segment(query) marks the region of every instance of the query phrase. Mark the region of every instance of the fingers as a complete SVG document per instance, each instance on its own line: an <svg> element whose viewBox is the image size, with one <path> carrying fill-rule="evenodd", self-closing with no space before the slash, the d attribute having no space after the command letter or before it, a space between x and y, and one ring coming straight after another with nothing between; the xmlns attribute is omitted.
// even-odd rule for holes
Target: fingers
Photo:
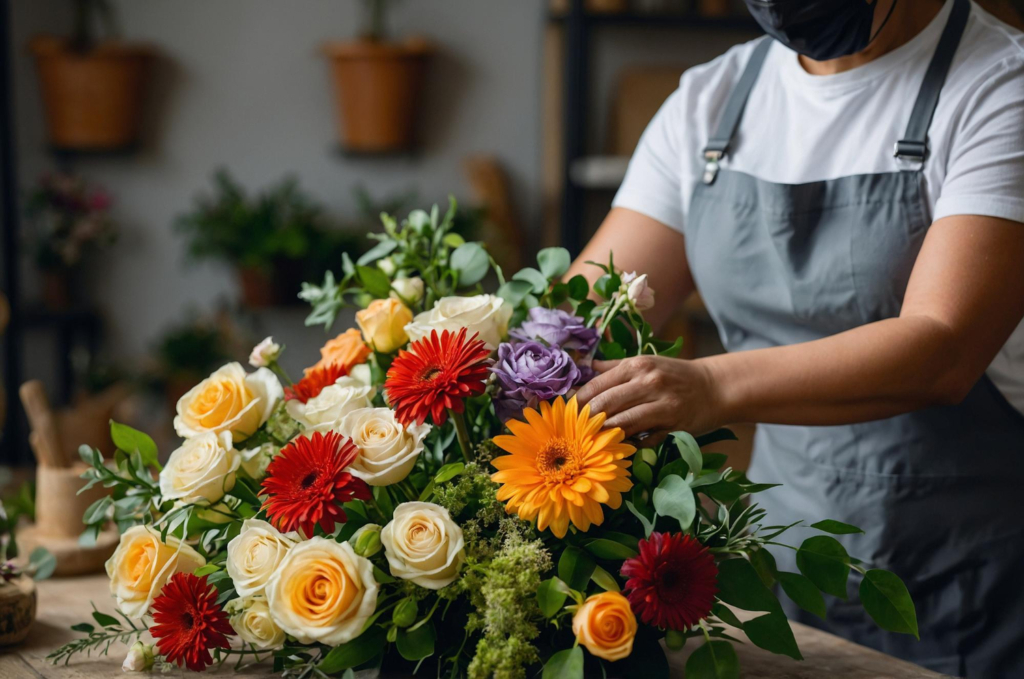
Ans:
<svg viewBox="0 0 1024 679"><path fill-rule="evenodd" d="M590 401L591 414L604 413L610 418L623 411L649 400L649 393L638 384L634 382L627 382L601 392Z"/></svg>
<svg viewBox="0 0 1024 679"><path fill-rule="evenodd" d="M620 365L622 359L616 359L614 360L593 360L592 365L593 369L598 373L604 373L609 371Z"/></svg>
<svg viewBox="0 0 1024 679"><path fill-rule="evenodd" d="M643 432L652 432L642 440L643 445L649 445L648 441L653 441L661 432L662 424L659 406L655 403L642 403L618 413L606 421L605 428L616 427L623 429L627 438L635 436Z"/></svg>
<svg viewBox="0 0 1024 679"><path fill-rule="evenodd" d="M577 400L581 407L587 404L599 394L614 387L629 381L630 377L629 371L624 369L621 365L616 368L612 368L600 374L585 385L576 393ZM604 364L609 362L596 361L595 370L598 363Z"/></svg>

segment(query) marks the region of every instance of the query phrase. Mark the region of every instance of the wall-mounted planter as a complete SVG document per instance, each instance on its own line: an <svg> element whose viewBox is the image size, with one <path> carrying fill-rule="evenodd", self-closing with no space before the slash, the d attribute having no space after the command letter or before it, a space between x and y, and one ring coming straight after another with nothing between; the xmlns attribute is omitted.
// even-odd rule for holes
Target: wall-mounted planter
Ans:
<svg viewBox="0 0 1024 679"><path fill-rule="evenodd" d="M121 150L133 147L139 140L146 85L155 52L148 46L110 41L102 43L85 53L75 52L67 39L47 36L32 39L30 49L36 61L44 104L50 145L55 149L80 152Z"/></svg>
<svg viewBox="0 0 1024 679"><path fill-rule="evenodd" d="M346 152L371 154L400 152L412 149L416 141L416 125L428 62L433 50L427 40L411 39L402 43L365 40L331 43L324 46L323 51L330 61L338 114L338 131L342 147Z"/></svg>

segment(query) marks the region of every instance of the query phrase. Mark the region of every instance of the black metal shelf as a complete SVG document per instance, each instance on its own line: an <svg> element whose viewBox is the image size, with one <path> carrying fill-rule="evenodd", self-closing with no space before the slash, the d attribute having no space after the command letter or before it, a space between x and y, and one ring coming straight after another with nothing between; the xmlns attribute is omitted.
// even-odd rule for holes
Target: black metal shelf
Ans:
<svg viewBox="0 0 1024 679"><path fill-rule="evenodd" d="M549 23L561 27L565 33L563 137L563 189L561 211L561 244L576 256L584 245L584 212L587 192L595 189L574 181L572 176L574 165L589 154L586 150L590 45L591 33L608 28L628 28L749 32L752 36L763 32L751 17L738 15L722 16L707 16L694 13L590 13L585 10L585 0L570 0L568 12L548 15ZM608 191L609 187L603 186L597 190Z"/></svg>
<svg viewBox="0 0 1024 679"><path fill-rule="evenodd" d="M749 31L760 32L760 28L750 16L737 15L717 16L709 16L692 13L627 13L583 13L582 20L586 25L597 27L603 26L620 27L661 28L677 30L684 29L707 29ZM557 24L564 24L570 19L568 14L549 14L548 21Z"/></svg>

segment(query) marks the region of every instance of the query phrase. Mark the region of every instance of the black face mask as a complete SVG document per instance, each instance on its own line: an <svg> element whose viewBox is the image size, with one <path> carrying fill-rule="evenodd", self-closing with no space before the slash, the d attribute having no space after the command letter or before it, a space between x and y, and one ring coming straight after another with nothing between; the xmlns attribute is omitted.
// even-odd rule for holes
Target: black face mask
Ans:
<svg viewBox="0 0 1024 679"><path fill-rule="evenodd" d="M746 5L753 17L766 33L796 52L816 61L822 61L850 55L865 49L878 34L871 35L871 29L878 0L867 1L863 0L745 0ZM894 1L882 26L891 15Z"/></svg>

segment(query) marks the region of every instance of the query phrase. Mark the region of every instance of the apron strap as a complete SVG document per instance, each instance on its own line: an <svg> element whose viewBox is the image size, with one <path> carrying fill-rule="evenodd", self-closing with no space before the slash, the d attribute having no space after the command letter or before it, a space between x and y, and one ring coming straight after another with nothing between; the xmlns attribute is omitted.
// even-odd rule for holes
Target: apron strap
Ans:
<svg viewBox="0 0 1024 679"><path fill-rule="evenodd" d="M928 151L927 135L946 77L962 36L970 13L971 5L970 0L954 0L953 7L943 32L927 69L910 117L903 139L896 142L894 152L895 157L921 162L926 158Z"/></svg>
<svg viewBox="0 0 1024 679"><path fill-rule="evenodd" d="M708 184L713 182L718 169L718 162L726 153L741 119L748 97L756 82L760 71L773 41L770 37L765 37L756 45L740 79L732 91L728 100L723 114L714 133L703 150L703 155L707 163L704 175L704 182Z"/></svg>

